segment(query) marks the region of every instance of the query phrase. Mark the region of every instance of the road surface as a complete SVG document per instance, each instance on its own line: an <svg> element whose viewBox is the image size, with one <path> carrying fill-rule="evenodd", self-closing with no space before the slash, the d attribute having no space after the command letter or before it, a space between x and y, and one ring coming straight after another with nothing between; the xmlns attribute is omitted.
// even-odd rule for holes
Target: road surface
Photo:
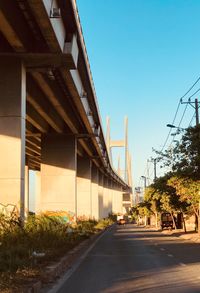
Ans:
<svg viewBox="0 0 200 293"><path fill-rule="evenodd" d="M161 293L165 292L182 293L187 292L191 293L196 292L200 292L200 245L192 242L158 232L129 224L125 226L114 226L103 235L72 274L66 277L57 288L56 292L61 293L120 293L143 292L153 293L157 292Z"/></svg>

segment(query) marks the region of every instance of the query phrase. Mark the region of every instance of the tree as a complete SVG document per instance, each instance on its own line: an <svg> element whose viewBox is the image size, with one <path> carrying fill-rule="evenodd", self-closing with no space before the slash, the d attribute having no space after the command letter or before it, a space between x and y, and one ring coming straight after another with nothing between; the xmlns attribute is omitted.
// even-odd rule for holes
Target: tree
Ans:
<svg viewBox="0 0 200 293"><path fill-rule="evenodd" d="M145 218L145 222L146 222L146 218L150 216L151 215L150 204L151 206L150 202L146 201L144 201L132 207L130 213L136 220L138 222L139 222L139 218ZM146 223L145 224L146 226Z"/></svg>
<svg viewBox="0 0 200 293"><path fill-rule="evenodd" d="M177 176L172 176L168 181L168 185L176 189L176 193L180 196L180 201L186 205L191 206L192 209L194 213L198 219L198 232L200 235L200 208L199 210L200 204L200 180L194 180L190 178Z"/></svg>
<svg viewBox="0 0 200 293"><path fill-rule="evenodd" d="M156 229L158 226L158 213L162 212L161 211L161 201L160 203L161 194L158 192L157 191L153 185L151 185L145 189L145 193L144 197L145 201L150 203L150 209L155 216L156 220Z"/></svg>
<svg viewBox="0 0 200 293"><path fill-rule="evenodd" d="M139 216L143 218L145 218L145 225L147 225L147 217L150 217L151 213L150 207L151 205L148 201L144 201L138 204L138 206Z"/></svg>
<svg viewBox="0 0 200 293"><path fill-rule="evenodd" d="M200 170L200 125L197 126L188 128L184 133L182 137L180 142L172 149L161 152L155 151L159 155L159 159L163 164L163 166L171 167L171 178L168 182L168 186L174 188L182 203L181 208L183 211L187 206L191 206L196 217L198 217L198 231L200 235Z"/></svg>
<svg viewBox="0 0 200 293"><path fill-rule="evenodd" d="M171 213L174 225L176 228L176 224L173 216L175 212L181 212L181 213L185 212L188 205L188 203L180 199L180 195L176 193L176 188L172 185L168 184L168 182L172 176L172 173L169 173L164 176L157 178L157 180L146 189L145 196L145 200L152 204L151 205L150 210L155 214L156 218L156 222L158 217L158 213L164 212L168 212Z"/></svg>
<svg viewBox="0 0 200 293"><path fill-rule="evenodd" d="M176 192L176 189L172 186L168 185L168 181L171 177L171 173L166 174L166 175L159 178L155 181L154 185L157 190L157 192L159 192L161 196L160 200L161 208L162 211L171 213L171 214L173 221L174 227L176 227L176 223L175 223L173 215L175 212L179 212L181 209L181 203L179 197Z"/></svg>
<svg viewBox="0 0 200 293"><path fill-rule="evenodd" d="M196 180L200 179L200 125L188 128L183 135L180 142L176 144L174 148L166 150L164 152L160 152L153 150L159 155L159 159L163 164L165 166L170 166L172 171L173 172L182 177L187 177Z"/></svg>

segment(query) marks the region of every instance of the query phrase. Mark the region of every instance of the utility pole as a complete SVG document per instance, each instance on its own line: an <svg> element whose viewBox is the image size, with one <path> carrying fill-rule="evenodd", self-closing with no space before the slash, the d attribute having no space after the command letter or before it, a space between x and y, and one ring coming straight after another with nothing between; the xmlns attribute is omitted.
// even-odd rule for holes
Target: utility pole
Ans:
<svg viewBox="0 0 200 293"><path fill-rule="evenodd" d="M183 102L181 98L181 104L190 104L195 110L196 122L196 126L199 125L199 105L200 101L199 103L197 98L196 97L195 101L191 101L189 98L187 102Z"/></svg>
<svg viewBox="0 0 200 293"><path fill-rule="evenodd" d="M196 120L196 127L199 123L199 113L198 109L199 107L198 102L199 104L198 99L195 99L195 106Z"/></svg>
<svg viewBox="0 0 200 293"><path fill-rule="evenodd" d="M125 139L124 137L125 145L125 174L124 178L126 183L128 183L128 117L126 116L124 121L125 125Z"/></svg>
<svg viewBox="0 0 200 293"><path fill-rule="evenodd" d="M197 127L199 124L199 105L200 101L199 103L197 97L194 102L191 102L190 98L188 101L189 102L182 102L182 101L181 99L181 104L189 104L194 108L195 108L196 124ZM200 234L200 197L199 199L199 205L198 220L198 234ZM195 104L195 106L192 105Z"/></svg>
<svg viewBox="0 0 200 293"><path fill-rule="evenodd" d="M147 162L152 162L154 165L154 183L156 181L157 177L157 159L155 158L151 158L151 160L147 160Z"/></svg>
<svg viewBox="0 0 200 293"><path fill-rule="evenodd" d="M147 177L145 176L141 176L142 179L144 179L144 189L146 189L147 185Z"/></svg>
<svg viewBox="0 0 200 293"><path fill-rule="evenodd" d="M135 203L136 205L140 202L141 198L141 187L135 187Z"/></svg>
<svg viewBox="0 0 200 293"><path fill-rule="evenodd" d="M149 178L149 169L148 158L147 160L147 184L150 185Z"/></svg>
<svg viewBox="0 0 200 293"><path fill-rule="evenodd" d="M157 166L157 161L155 157L153 161L154 165L154 181L155 183L157 177L157 173L156 166L157 168L156 164Z"/></svg>

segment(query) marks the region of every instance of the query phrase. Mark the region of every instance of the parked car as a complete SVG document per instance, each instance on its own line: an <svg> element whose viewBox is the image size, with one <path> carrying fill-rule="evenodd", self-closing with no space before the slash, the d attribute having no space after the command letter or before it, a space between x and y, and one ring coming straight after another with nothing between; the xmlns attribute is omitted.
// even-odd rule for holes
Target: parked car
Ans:
<svg viewBox="0 0 200 293"><path fill-rule="evenodd" d="M126 223L125 219L121 218L123 219L119 219L117 222L118 225L125 225Z"/></svg>
<svg viewBox="0 0 200 293"><path fill-rule="evenodd" d="M117 224L120 225L125 225L126 223L126 219L125 221L124 215L117 215Z"/></svg>

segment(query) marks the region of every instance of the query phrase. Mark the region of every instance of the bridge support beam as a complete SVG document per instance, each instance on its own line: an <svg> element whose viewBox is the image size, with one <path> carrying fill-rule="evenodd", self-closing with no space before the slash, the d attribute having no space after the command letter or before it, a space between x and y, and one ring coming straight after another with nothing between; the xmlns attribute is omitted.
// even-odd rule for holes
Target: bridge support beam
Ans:
<svg viewBox="0 0 200 293"><path fill-rule="evenodd" d="M92 218L99 220L99 182L98 184L99 178L99 172L96 166L93 163L92 168Z"/></svg>
<svg viewBox="0 0 200 293"><path fill-rule="evenodd" d="M0 103L0 191L0 203L5 205L10 204L16 205L20 213L20 216L23 221L24 218L24 202L25 186L24 182L25 164L25 118L26 84L26 72L24 67L20 60L13 58L4 58L0 57L0 96L1 94Z"/></svg>
<svg viewBox="0 0 200 293"><path fill-rule="evenodd" d="M91 182L92 176L92 163L90 159L82 157L78 157L77 162L77 216L81 217L84 216L87 218L92 218L92 186Z"/></svg>
<svg viewBox="0 0 200 293"><path fill-rule="evenodd" d="M41 192L40 207L40 211L59 211L72 212L76 216L77 207L76 198L76 154L76 140L73 136L59 135L47 135L42 136L41 159Z"/></svg>

